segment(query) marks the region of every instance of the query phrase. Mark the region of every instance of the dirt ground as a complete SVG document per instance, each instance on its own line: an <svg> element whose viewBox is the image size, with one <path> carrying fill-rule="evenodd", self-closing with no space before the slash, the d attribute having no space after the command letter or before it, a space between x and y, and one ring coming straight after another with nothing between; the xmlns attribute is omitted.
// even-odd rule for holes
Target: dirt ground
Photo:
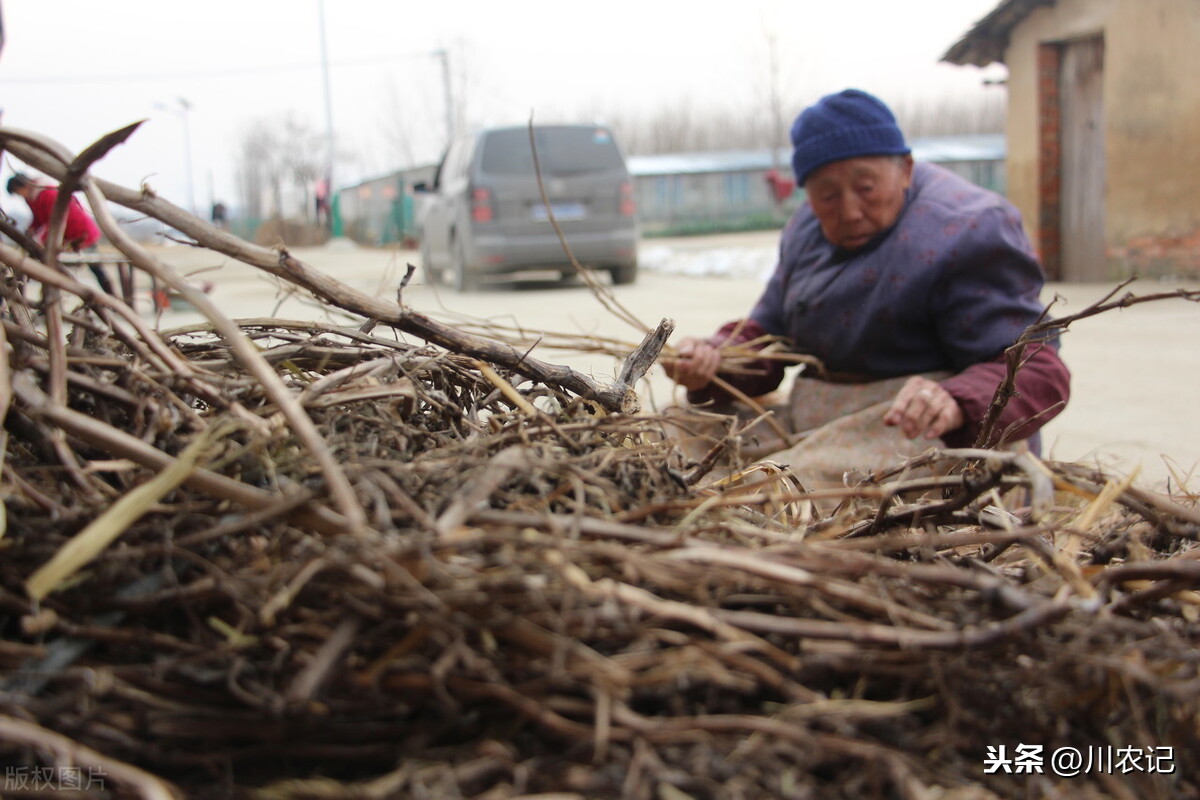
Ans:
<svg viewBox="0 0 1200 800"><path fill-rule="evenodd" d="M1073 324L1063 338L1063 356L1073 374L1073 397L1067 409L1044 430L1044 456L1060 460L1098 464L1119 475L1138 470L1138 484L1159 488L1166 482L1200 490L1200 304L1170 299L1105 313ZM426 284L416 251L363 249L341 241L325 247L294 250L295 256L361 290L392 297L408 262L419 268L403 299L413 309L445 321L473 320L542 331L612 337L635 344L642 334L606 311L585 286L530 281L467 295ZM634 285L614 288L617 300L649 326L666 317L676 321L676 335L705 334L749 309L762 288L759 278L699 277L644 270ZM336 312L297 296L282 296L273 278L241 263L176 245L155 250L171 264L215 285L214 295L226 313L236 318L338 319ZM777 232L654 240L643 245L669 249L680 258L714 248L760 260L777 246ZM1114 289L1116 284L1054 284L1047 287L1046 301L1054 300L1058 316L1081 311ZM569 365L601 379L611 378L618 366L610 357L536 350L542 360ZM662 407L672 401L673 385L655 368L642 397L644 407ZM1195 284L1140 281L1124 290L1139 296L1200 287ZM174 308L162 314L157 325L164 330L200 320L194 309ZM145 316L154 317L149 300L144 295L139 306Z"/></svg>

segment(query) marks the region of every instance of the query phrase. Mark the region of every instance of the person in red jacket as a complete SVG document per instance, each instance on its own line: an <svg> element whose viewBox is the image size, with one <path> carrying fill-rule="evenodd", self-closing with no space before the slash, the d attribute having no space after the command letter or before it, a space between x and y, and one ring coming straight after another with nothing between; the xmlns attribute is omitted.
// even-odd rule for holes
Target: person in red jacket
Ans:
<svg viewBox="0 0 1200 800"><path fill-rule="evenodd" d="M23 173L16 173L7 183L8 194L23 197L30 209L33 220L26 231L46 244L52 212L58 196L58 188L39 185ZM93 250L102 235L96 223L77 199L72 198L68 208L63 239L63 249L78 252ZM97 262L88 265L101 288L109 294L114 294L111 282L101 264Z"/></svg>

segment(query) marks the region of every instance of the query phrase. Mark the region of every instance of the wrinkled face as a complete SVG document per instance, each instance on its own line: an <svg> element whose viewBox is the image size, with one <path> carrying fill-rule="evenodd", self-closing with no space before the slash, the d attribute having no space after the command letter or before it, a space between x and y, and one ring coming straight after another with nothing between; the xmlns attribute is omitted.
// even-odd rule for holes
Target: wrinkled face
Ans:
<svg viewBox="0 0 1200 800"><path fill-rule="evenodd" d="M836 246L852 251L863 247L876 235L893 225L904 205L905 191L911 183L913 164L912 156L888 156L859 157L831 163L816 170L806 180L804 186L811 206L826 239Z"/></svg>

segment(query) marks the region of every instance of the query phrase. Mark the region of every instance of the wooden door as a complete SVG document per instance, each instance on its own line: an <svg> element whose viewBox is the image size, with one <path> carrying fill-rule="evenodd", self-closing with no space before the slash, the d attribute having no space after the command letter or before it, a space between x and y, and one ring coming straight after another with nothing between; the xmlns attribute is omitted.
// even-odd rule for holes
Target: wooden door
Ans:
<svg viewBox="0 0 1200 800"><path fill-rule="evenodd" d="M1104 40L1100 35L1067 43L1063 46L1059 86L1061 121L1061 237L1062 279L1069 281L1102 281L1110 278L1105 261L1105 165L1103 95Z"/></svg>

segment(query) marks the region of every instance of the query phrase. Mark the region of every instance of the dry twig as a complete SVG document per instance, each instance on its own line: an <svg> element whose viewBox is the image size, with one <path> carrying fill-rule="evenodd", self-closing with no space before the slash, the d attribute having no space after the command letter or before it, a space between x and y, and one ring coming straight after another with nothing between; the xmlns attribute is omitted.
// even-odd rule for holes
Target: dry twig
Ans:
<svg viewBox="0 0 1200 800"><path fill-rule="evenodd" d="M923 798L964 792L1011 798L1043 794L1045 775L984 775L989 745L1174 747L1176 772L1076 777L1069 788L1081 797L1189 797L1200 790L1184 759L1200 747L1193 711L1200 699L1196 496L1159 496L1081 467L984 450L930 451L925 464L972 464L971 469L922 481L905 480L907 463L856 486L809 492L797 481L695 488L657 418L592 412L632 408L633 386L665 346L669 322L650 333L609 388L534 359L513 343L450 333L412 310L356 294L283 253L255 248L165 203L80 175L96 205L109 198L146 211L210 247L252 263L361 316L420 335L435 346L416 347L371 335L370 325L333 326L262 318L154 332L130 309L12 247L0 246L6 277L0 332L0 410L6 410L3 485L8 522L0 568L1 757L6 765L93 764L140 796L374 797ZM50 174L62 175L75 158L3 128L0 143ZM70 571L29 582L108 514L122 518ZM140 267L171 281L172 270L112 235ZM62 332L27 291L56 290ZM188 467L187 454L211 441L202 466ZM845 501L834 514L813 510L829 497ZM299 437L294 414L307 418L313 439Z"/></svg>

